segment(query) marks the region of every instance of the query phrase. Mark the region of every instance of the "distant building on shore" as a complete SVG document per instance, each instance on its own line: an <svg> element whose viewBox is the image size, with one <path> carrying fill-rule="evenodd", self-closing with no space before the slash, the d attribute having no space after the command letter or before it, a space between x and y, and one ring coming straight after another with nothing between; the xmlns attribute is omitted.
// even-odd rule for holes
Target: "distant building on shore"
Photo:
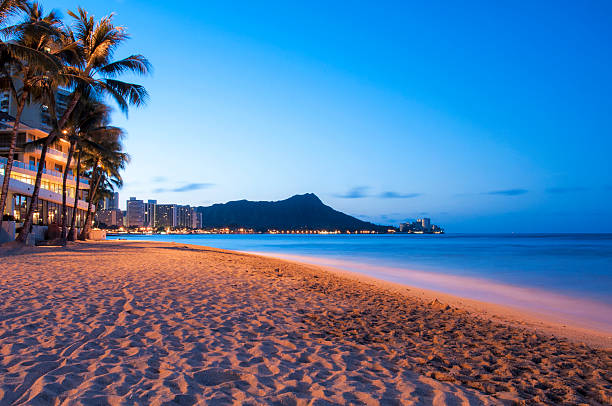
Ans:
<svg viewBox="0 0 612 406"><path fill-rule="evenodd" d="M157 204L157 200L148 200L144 205L144 222L143 227L155 227L156 221Z"/></svg>
<svg viewBox="0 0 612 406"><path fill-rule="evenodd" d="M177 227L177 204L158 204L156 208L156 216L155 227L157 228L161 227L166 228L172 228Z"/></svg>
<svg viewBox="0 0 612 406"><path fill-rule="evenodd" d="M130 228L137 227L137 228L154 229L160 228L167 229L198 229L202 227L202 213L198 212L195 208L188 205L166 204L158 204L157 200L140 200L135 197L131 197L126 203L126 211L122 213L118 208L114 208L114 199L118 199L117 193L114 198L104 202L100 206L100 214L96 219L101 226L114 227L114 226Z"/></svg>
<svg viewBox="0 0 612 406"><path fill-rule="evenodd" d="M123 227L123 215L121 210L117 209L112 209L104 210L98 210L96 217L98 223L105 226L110 227Z"/></svg>
<svg viewBox="0 0 612 406"><path fill-rule="evenodd" d="M195 229L199 229L203 228L203 218L202 213L197 210L194 208L195 217L194 218L194 224L193 228Z"/></svg>
<svg viewBox="0 0 612 406"><path fill-rule="evenodd" d="M127 212L127 227L144 227L145 207L143 200L138 200L134 197L130 197L126 204Z"/></svg>
<svg viewBox="0 0 612 406"><path fill-rule="evenodd" d="M119 194L118 192L114 192L111 197L105 198L102 200L102 204L100 208L102 210L108 210L119 209Z"/></svg>
<svg viewBox="0 0 612 406"><path fill-rule="evenodd" d="M410 222L400 223L399 227L399 231L405 233L443 233L444 231L442 228L434 224L431 224L430 218L420 218L415 221L411 223Z"/></svg>
<svg viewBox="0 0 612 406"><path fill-rule="evenodd" d="M191 210L190 206L184 206L180 205L176 207L177 213L177 222L176 226L180 228L185 228L189 227L190 228L192 223L191 218L192 218L191 214Z"/></svg>
<svg viewBox="0 0 612 406"><path fill-rule="evenodd" d="M201 228L201 213L197 212L193 207L186 205L184 206L177 206L177 223L176 227L180 228L184 228L193 229Z"/></svg>
<svg viewBox="0 0 612 406"><path fill-rule="evenodd" d="M424 218L420 219L417 219L417 222L420 223L422 228L426 231L430 231L431 227L431 222L430 218Z"/></svg>

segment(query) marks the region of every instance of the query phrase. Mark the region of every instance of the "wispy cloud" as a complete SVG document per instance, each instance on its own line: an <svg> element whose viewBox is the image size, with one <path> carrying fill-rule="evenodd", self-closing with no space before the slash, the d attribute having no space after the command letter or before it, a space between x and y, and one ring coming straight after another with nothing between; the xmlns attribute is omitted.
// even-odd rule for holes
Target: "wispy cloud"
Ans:
<svg viewBox="0 0 612 406"><path fill-rule="evenodd" d="M176 188L171 191L176 192L185 192L202 189L209 188L213 186L213 184L211 183L192 183Z"/></svg>
<svg viewBox="0 0 612 406"><path fill-rule="evenodd" d="M547 187L546 192L552 194L565 194L569 193L580 192L588 190L588 188L578 186L580 187L556 187L548 188Z"/></svg>
<svg viewBox="0 0 612 406"><path fill-rule="evenodd" d="M528 193L528 190L524 189L507 189L505 190L499 190L486 192L485 194L492 195L511 196L515 196L522 195Z"/></svg>
<svg viewBox="0 0 612 406"><path fill-rule="evenodd" d="M175 188L158 188L153 190L154 193L173 192L181 193L184 192L188 192L208 188L209 188L215 185L211 183L191 183Z"/></svg>
<svg viewBox="0 0 612 406"><path fill-rule="evenodd" d="M367 197L368 195L367 190L368 192L369 187L365 186L360 186L350 189L347 193L343 194L339 194L335 195L336 197L350 199L354 199Z"/></svg>
<svg viewBox="0 0 612 406"><path fill-rule="evenodd" d="M152 182L155 183L162 183L167 181L167 178L162 176L157 176L153 178L152 177Z"/></svg>
<svg viewBox="0 0 612 406"><path fill-rule="evenodd" d="M380 199L381 198L386 199L402 199L413 198L423 195L420 193L399 193L391 191L386 191L379 194Z"/></svg>

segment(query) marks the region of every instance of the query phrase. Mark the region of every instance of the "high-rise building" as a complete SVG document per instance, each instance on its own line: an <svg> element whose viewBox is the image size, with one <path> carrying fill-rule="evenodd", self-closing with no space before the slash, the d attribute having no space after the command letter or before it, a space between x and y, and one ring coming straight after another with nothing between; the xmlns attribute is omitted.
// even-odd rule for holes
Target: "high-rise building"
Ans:
<svg viewBox="0 0 612 406"><path fill-rule="evenodd" d="M108 202L108 209L119 209L119 194L118 192L114 192Z"/></svg>
<svg viewBox="0 0 612 406"><path fill-rule="evenodd" d="M411 223L407 222L399 224L399 232L416 233L442 233L445 231L437 225L432 224L430 218L418 218L417 220Z"/></svg>
<svg viewBox="0 0 612 406"><path fill-rule="evenodd" d="M147 227L155 227L156 219L156 215L157 201L155 200L148 200L144 205L144 226Z"/></svg>
<svg viewBox="0 0 612 406"><path fill-rule="evenodd" d="M184 206L177 206L177 227L182 228L193 228L194 210L190 206L186 205Z"/></svg>
<svg viewBox="0 0 612 406"><path fill-rule="evenodd" d="M417 222L420 223L424 231L426 231L430 230L431 226L431 222L430 218L421 218L423 219L418 219Z"/></svg>
<svg viewBox="0 0 612 406"><path fill-rule="evenodd" d="M143 200L138 200L134 197L130 197L130 198L127 202L127 227L144 227L144 214L145 208Z"/></svg>
<svg viewBox="0 0 612 406"><path fill-rule="evenodd" d="M177 227L177 206L174 204L158 204L156 206L155 227L162 227L166 228L171 227Z"/></svg>
<svg viewBox="0 0 612 406"><path fill-rule="evenodd" d="M118 209L112 209L112 210L115 214L116 222L112 225L116 225L118 227L120 227L124 225L123 215L123 211L117 208Z"/></svg>
<svg viewBox="0 0 612 406"><path fill-rule="evenodd" d="M39 129L49 133L52 129L51 119L48 106L40 103L33 102L26 104L23 110L20 121L26 125L33 128ZM0 93L0 111L9 115L15 117L17 110L17 103L7 90ZM59 118L66 110L70 100L70 92L61 89L56 92L56 110ZM18 88L22 85L18 83Z"/></svg>
<svg viewBox="0 0 612 406"><path fill-rule="evenodd" d="M194 209L193 208L194 212L193 219L193 224L192 228L195 229L201 229L202 227L202 213Z"/></svg>
<svg viewBox="0 0 612 406"><path fill-rule="evenodd" d="M113 192L115 193L112 193L111 197L107 197L102 200L102 204L100 206L102 211L103 210L109 210L118 209L119 207L119 193L117 192Z"/></svg>
<svg viewBox="0 0 612 406"><path fill-rule="evenodd" d="M117 226L118 227L123 226L123 218L122 211L118 209L110 209L106 210L101 210L96 213L96 220L100 225L104 225L108 227L113 227Z"/></svg>

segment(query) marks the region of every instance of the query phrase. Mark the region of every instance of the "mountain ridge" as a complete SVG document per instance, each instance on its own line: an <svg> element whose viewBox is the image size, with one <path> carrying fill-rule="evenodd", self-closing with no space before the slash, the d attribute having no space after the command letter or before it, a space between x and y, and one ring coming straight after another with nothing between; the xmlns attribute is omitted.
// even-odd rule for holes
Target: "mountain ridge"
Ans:
<svg viewBox="0 0 612 406"><path fill-rule="evenodd" d="M336 210L325 204L313 193L295 195L283 200L275 201L250 201L245 199L215 204L211 206L200 206L195 209L202 214L202 222L203 228L242 228L253 229L257 231L278 230L314 230L367 231L386 232L391 226L379 225L364 221Z"/></svg>

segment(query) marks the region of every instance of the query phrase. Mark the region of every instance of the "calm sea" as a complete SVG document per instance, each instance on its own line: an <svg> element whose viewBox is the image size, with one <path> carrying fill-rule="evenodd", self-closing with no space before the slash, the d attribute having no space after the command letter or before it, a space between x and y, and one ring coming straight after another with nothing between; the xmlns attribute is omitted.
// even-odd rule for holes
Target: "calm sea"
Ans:
<svg viewBox="0 0 612 406"><path fill-rule="evenodd" d="M534 296L544 297L541 293L550 293L553 300L547 302L552 307L565 297L578 299L592 301L603 306L587 311L612 312L612 234L456 234L434 235L258 235L165 235L120 237L137 240L170 241L264 254L345 269L382 279L482 300L508 304L519 304L519 297L529 297L533 303ZM602 315L607 324L612 315ZM519 289L499 289L500 286ZM524 303L527 308L535 304Z"/></svg>

